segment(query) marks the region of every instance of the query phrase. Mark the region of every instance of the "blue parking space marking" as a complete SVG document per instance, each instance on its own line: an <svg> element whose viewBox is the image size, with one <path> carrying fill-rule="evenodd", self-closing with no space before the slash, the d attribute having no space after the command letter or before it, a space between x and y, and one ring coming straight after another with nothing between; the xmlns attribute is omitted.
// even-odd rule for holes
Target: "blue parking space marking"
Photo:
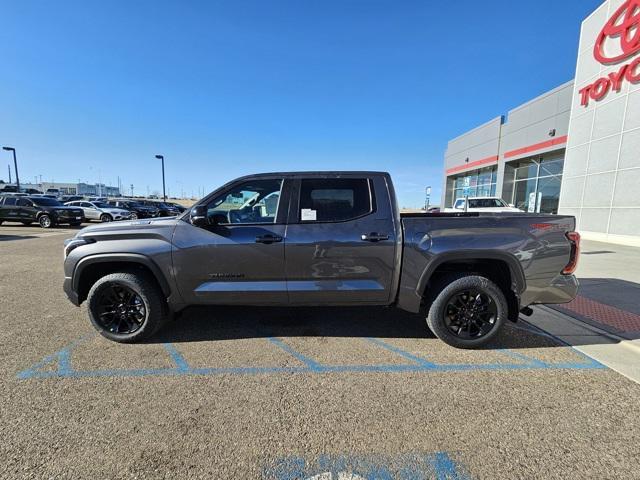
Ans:
<svg viewBox="0 0 640 480"><path fill-rule="evenodd" d="M437 365L420 357L416 356L397 347L391 345L379 339L368 337L366 340L385 349L397 354L419 365L423 366L427 368L433 368Z"/></svg>
<svg viewBox="0 0 640 480"><path fill-rule="evenodd" d="M220 375L224 374L249 375L288 373L326 374L333 373L362 373L371 372L386 373L490 371L527 370L544 369L567 369L576 370L605 369L606 367L577 350L572 349L583 361L571 362L549 363L509 349L493 350L513 359L514 363L460 364L447 364L435 363L377 338L366 338L362 340L394 353L405 359L408 363L396 364L333 365L322 364L296 350L284 340L276 337L267 337L266 340L301 362L301 366L278 367L272 366L218 367L192 367L180 352L179 347L172 343L162 344L173 365L165 368L142 368L91 370L78 370L73 368L71 362L74 349L95 336L95 333L81 338L16 375L19 379L46 378L119 377L169 376L186 375ZM531 325L530 333L538 334Z"/></svg>
<svg viewBox="0 0 640 480"><path fill-rule="evenodd" d="M467 472L464 466L453 460L447 452L438 452L430 454L411 454L392 456L340 456L322 455L316 459L308 460L301 457L292 457L281 459L264 469L263 478L270 480L424 480L428 479L443 480L470 480L471 476Z"/></svg>

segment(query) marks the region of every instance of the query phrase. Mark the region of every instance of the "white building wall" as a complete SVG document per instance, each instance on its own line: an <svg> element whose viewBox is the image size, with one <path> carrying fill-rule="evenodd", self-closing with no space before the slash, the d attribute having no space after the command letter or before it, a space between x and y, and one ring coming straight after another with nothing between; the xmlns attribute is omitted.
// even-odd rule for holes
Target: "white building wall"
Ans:
<svg viewBox="0 0 640 480"><path fill-rule="evenodd" d="M640 245L640 83L623 80L620 91L611 90L599 101L590 98L587 106L581 104L581 89L612 73L618 72L623 65L631 63L640 56L640 51L619 62L605 65L595 59L594 50L597 38L607 22L625 2L621 0L609 0L604 3L584 21L582 25L567 149L561 193L559 213L576 215L578 230L587 238ZM612 37L606 47L613 56L616 52L616 38Z"/></svg>

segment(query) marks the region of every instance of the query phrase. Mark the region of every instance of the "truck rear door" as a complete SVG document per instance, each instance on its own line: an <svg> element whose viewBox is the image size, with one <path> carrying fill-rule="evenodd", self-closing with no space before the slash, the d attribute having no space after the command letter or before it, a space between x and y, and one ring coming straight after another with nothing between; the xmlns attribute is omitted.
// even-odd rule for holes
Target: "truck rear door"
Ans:
<svg viewBox="0 0 640 480"><path fill-rule="evenodd" d="M294 182L294 189L286 235L285 256L285 266L290 304L388 304L391 300L395 265L396 237L395 225L384 178L380 176L320 176L298 179Z"/></svg>

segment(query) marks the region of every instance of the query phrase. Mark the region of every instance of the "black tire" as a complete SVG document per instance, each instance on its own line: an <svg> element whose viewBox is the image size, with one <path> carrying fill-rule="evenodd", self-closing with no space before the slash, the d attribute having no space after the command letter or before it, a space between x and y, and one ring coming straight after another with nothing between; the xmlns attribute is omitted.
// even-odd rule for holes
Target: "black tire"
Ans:
<svg viewBox="0 0 640 480"><path fill-rule="evenodd" d="M470 349L480 347L486 344L497 335L508 316L508 305L504 294L498 286L486 277L470 274L454 274L442 278L431 290L432 301L428 310L427 323L432 332L440 339L449 345L458 348Z"/></svg>
<svg viewBox="0 0 640 480"><path fill-rule="evenodd" d="M39 223L42 228L51 228L54 224L54 223L51 217L47 214L42 214L38 219Z"/></svg>
<svg viewBox="0 0 640 480"><path fill-rule="evenodd" d="M165 298L153 278L143 272L120 272L107 275L99 279L91 288L87 298L89 316L92 324L101 335L113 341L124 343L135 343L150 337L158 331L168 318L168 310ZM126 320L114 319L110 329L106 326L111 322L109 318L105 319L106 315L99 316L101 309L105 308L103 300L110 295L113 287L130 290L134 292L142 303L144 312L136 329L132 331L125 331L119 328ZM114 324L120 322L116 328ZM110 318L118 317L117 314Z"/></svg>
<svg viewBox="0 0 640 480"><path fill-rule="evenodd" d="M105 222L110 222L114 219L108 214L102 214L100 217L100 221L104 223Z"/></svg>
<svg viewBox="0 0 640 480"><path fill-rule="evenodd" d="M25 221L21 222L21 223L26 226L29 226L34 222L30 221Z"/></svg>

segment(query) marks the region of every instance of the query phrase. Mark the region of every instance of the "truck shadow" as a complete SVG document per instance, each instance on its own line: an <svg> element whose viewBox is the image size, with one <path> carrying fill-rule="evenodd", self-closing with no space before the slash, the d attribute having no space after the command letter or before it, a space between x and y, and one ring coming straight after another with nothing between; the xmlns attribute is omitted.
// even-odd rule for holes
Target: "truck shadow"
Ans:
<svg viewBox="0 0 640 480"><path fill-rule="evenodd" d="M363 338L436 339L427 326L423 316L409 313L393 308L371 307L288 307L189 307L177 319L167 324L157 335L146 341L150 343L178 343L272 337L340 337ZM526 323L521 321L517 323L509 322L496 338L483 349L497 349L541 348L566 346Z"/></svg>

